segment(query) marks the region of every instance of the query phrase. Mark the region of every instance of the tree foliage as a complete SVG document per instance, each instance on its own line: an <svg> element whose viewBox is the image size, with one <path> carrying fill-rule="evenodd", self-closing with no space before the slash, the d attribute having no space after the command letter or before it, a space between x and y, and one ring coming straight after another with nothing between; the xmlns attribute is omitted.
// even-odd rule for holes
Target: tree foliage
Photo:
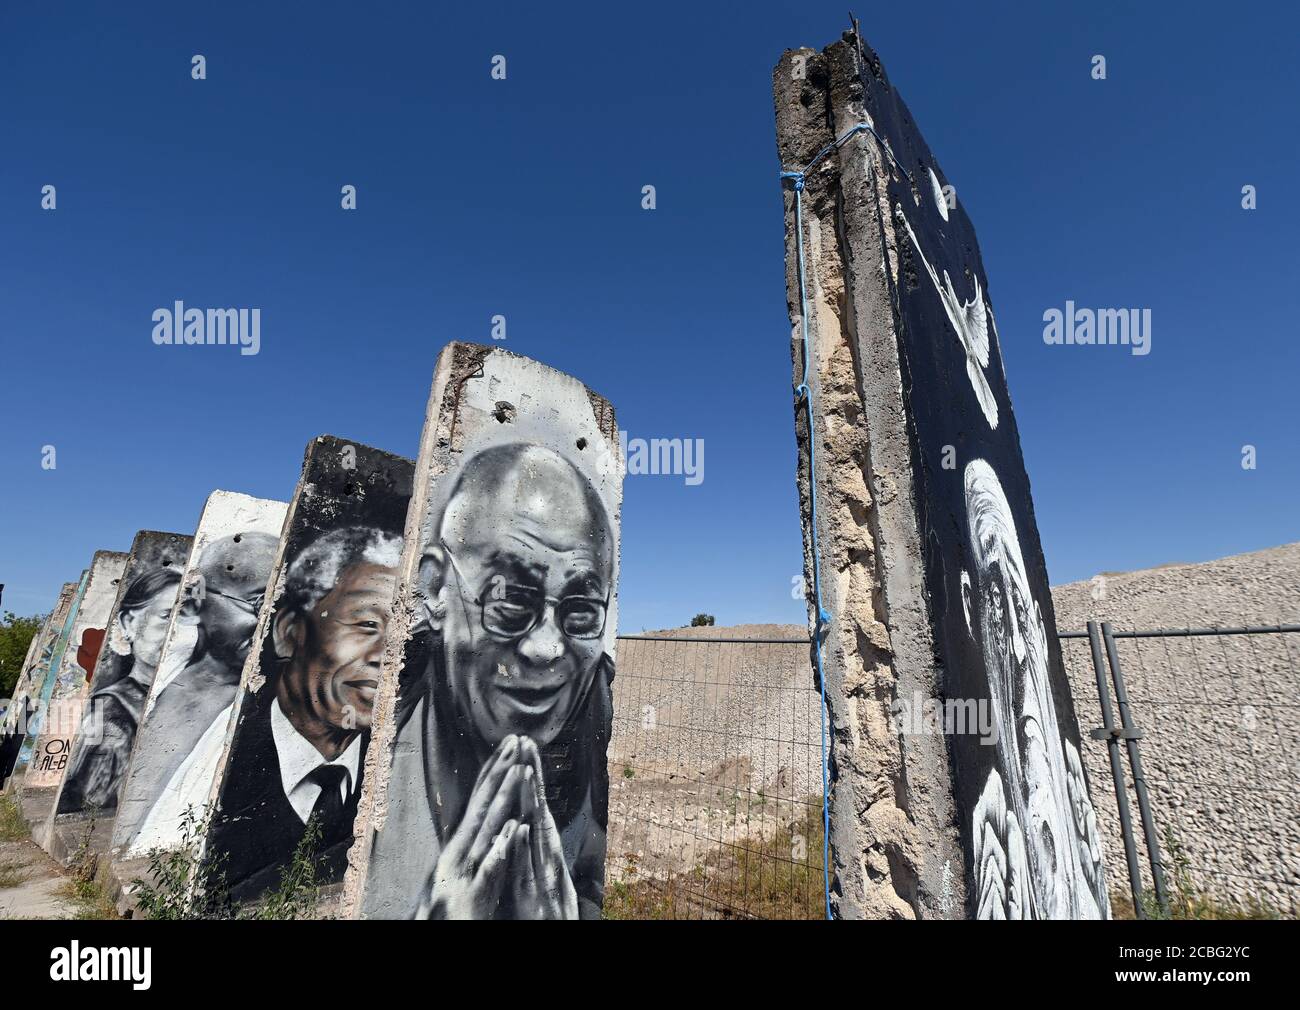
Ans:
<svg viewBox="0 0 1300 1010"><path fill-rule="evenodd" d="M39 631L45 619L43 615L20 617L7 610L0 625L0 697L10 697L16 684L31 641Z"/></svg>

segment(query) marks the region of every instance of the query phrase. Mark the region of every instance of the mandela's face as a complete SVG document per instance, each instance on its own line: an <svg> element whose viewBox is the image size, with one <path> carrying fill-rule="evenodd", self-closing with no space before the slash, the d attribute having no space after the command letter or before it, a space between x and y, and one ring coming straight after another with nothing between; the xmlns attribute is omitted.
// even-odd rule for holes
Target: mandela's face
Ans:
<svg viewBox="0 0 1300 1010"><path fill-rule="evenodd" d="M396 583L396 572L393 568L362 562L343 571L331 591L294 623L294 652L284 672L284 687L290 706L310 712L316 720L340 730L364 730L370 728L374 696L377 691L384 639Z"/></svg>

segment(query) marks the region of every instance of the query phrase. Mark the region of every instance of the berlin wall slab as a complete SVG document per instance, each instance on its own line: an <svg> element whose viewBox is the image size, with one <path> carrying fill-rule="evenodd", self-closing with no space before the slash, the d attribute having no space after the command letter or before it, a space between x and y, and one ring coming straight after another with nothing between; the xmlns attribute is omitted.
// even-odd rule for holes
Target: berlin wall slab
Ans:
<svg viewBox="0 0 1300 1010"><path fill-rule="evenodd" d="M212 811L204 855L221 869L234 902L254 901L277 884L314 817L319 833L315 847L326 882L341 879L353 833L352 820L360 793L385 625L390 615L414 466L411 460L330 436L320 436L308 446L302 476L289 510L276 559L271 594L258 622L237 697L221 733L197 750L212 767L208 808Z"/></svg>
<svg viewBox="0 0 1300 1010"><path fill-rule="evenodd" d="M89 577L89 570L84 570L78 582L65 584L47 629L49 637L30 676L29 707L24 735L8 787L20 792L44 717L44 712L53 689L55 677L66 643L71 636L77 608Z"/></svg>
<svg viewBox="0 0 1300 1010"><path fill-rule="evenodd" d="M148 695L159 666L163 646L179 594L183 568L192 544L191 536L143 530L136 535L107 622L107 630L83 704L79 727L72 744L70 760L54 805L54 821L49 830L47 847L58 860L79 849L87 821L93 821L95 836L88 848L99 853L107 848L120 789Z"/></svg>
<svg viewBox="0 0 1300 1010"><path fill-rule="evenodd" d="M605 755L611 728L622 471L613 407L576 379L500 349L453 343L438 358L423 434L393 617L389 623L380 691L341 915L370 918L598 918L603 902L608 785Z"/></svg>
<svg viewBox="0 0 1300 1010"><path fill-rule="evenodd" d="M61 589L58 599L32 642L22 671L13 691L12 702L4 718L3 741L0 747L0 783L6 785L16 769L19 756L29 723L35 711L35 706L40 697L56 643L78 588L79 583L66 583Z"/></svg>
<svg viewBox="0 0 1300 1010"><path fill-rule="evenodd" d="M802 197L814 431L799 413L800 489L808 551L812 498L816 497L831 626L826 640L836 782L831 811L839 914L1058 918L1106 916L1108 904L1093 813L1078 753L1079 732L1061 659L1048 583L982 261L971 221L874 54L852 32L824 51L788 51L774 71L779 151L783 169L801 169L834 140L842 143L807 173ZM787 184L787 283L797 376L804 369L793 187ZM810 487L806 477L809 439L816 438L818 471ZM948 716L959 712L976 716L966 731Z"/></svg>
<svg viewBox="0 0 1300 1010"><path fill-rule="evenodd" d="M38 836L51 811L55 795L69 764L72 740L80 721L80 710L85 690L92 676L128 557L126 553L101 551L94 555L80 602L51 687L49 702L26 776L23 792L24 814L30 824L37 826L36 842L44 844L49 840Z"/></svg>
<svg viewBox="0 0 1300 1010"><path fill-rule="evenodd" d="M179 844L178 813L190 802L203 806L212 784L188 774L194 763L188 760L208 732L220 739L225 727L225 717L234 699L270 577L288 504L223 490L211 492L201 513L181 574L179 603L169 623L127 771L123 777L111 845L115 858L127 852L142 857L153 847L168 849Z"/></svg>

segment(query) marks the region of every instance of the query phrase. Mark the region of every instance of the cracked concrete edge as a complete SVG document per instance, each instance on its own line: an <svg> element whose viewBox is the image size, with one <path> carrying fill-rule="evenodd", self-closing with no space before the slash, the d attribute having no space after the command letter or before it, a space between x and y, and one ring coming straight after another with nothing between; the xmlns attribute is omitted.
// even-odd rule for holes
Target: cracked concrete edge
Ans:
<svg viewBox="0 0 1300 1010"><path fill-rule="evenodd" d="M941 693L928 606L893 298L898 259L882 174L893 170L875 139L861 133L809 174L803 194L810 350L809 380L818 437L815 487L825 603L834 615L825 642L825 675L831 730L831 839L835 874L832 901L836 914L846 918L965 918L966 866L956 821L950 760L943 736L899 734L889 706L899 698L939 698ZM772 73L781 168L800 169L828 143L864 118L856 40L849 37L820 53L810 49L787 51ZM785 186L786 277L795 382L803 375L793 191ZM809 433L804 413L795 403L806 584L811 586L811 496L808 478ZM804 78L793 76L796 56L805 64Z"/></svg>
<svg viewBox="0 0 1300 1010"><path fill-rule="evenodd" d="M263 601L240 678L224 733L220 755L209 789L208 798L203 808L202 828L208 828L217 809L233 746L236 731L245 698L266 683L261 670L262 644L270 630L273 617L285 589L286 563L292 532L296 529L304 508L318 493L312 478L315 471L312 462L314 454L329 446L331 451L337 452L337 446L351 443L331 435L320 435L312 439L305 448L301 472L285 514ZM198 841L197 862L201 862L207 851L208 831L203 830ZM129 901L130 891L124 887L120 902ZM197 553L193 561L197 565Z"/></svg>
<svg viewBox="0 0 1300 1010"><path fill-rule="evenodd" d="M399 683L411 630L418 622L417 575L421 558L421 530L434 485L427 475L446 471L453 450L454 422L461 384L479 369L489 348L453 342L442 350L435 365L428 407L420 441L404 531L403 548L397 586L384 645L378 688L373 708L370 745L366 751L362 791L354 821L354 842L349 852L339 911L341 918L360 918L375 832L382 829L387 809L387 793L391 767L391 754L396 736L396 713Z"/></svg>

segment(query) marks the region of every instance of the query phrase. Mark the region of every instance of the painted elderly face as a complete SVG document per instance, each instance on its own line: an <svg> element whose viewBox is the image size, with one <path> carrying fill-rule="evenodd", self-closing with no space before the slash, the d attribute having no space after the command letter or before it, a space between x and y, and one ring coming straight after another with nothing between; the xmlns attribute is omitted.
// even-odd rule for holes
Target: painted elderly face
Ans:
<svg viewBox="0 0 1300 1010"><path fill-rule="evenodd" d="M991 684L996 690L1000 724L1014 733L1011 739L1001 741L1009 784L1019 796L1015 802L1023 818L1024 841L1031 865L1037 915L1050 919L1071 914L1069 854L1066 849L1070 824L1065 814L1065 782L1056 780L1060 745L1048 682L1045 628L1029 590L1028 581L1017 552L1000 535L988 548L980 575L982 644Z"/></svg>
<svg viewBox="0 0 1300 1010"><path fill-rule="evenodd" d="M499 535L475 546L448 547L447 584L449 589L443 637L449 684L461 712L468 713L484 742L492 746L511 733L527 734L542 746L554 739L588 691L604 650L603 635L610 578L609 563L600 558L582 521L564 524L568 529L542 531L523 525L502 529Z"/></svg>
<svg viewBox="0 0 1300 1010"><path fill-rule="evenodd" d="M176 599L178 588L174 583L166 586L152 597L146 605L123 615L121 619L122 628L131 644L132 653L138 663L154 668L158 665L167 629Z"/></svg>
<svg viewBox="0 0 1300 1010"><path fill-rule="evenodd" d="M378 687L383 643L396 583L395 569L363 562L345 570L329 593L307 614L302 616L295 634L296 649L284 675L292 706L305 706L318 720L343 731L368 729L371 723L374 697Z"/></svg>

